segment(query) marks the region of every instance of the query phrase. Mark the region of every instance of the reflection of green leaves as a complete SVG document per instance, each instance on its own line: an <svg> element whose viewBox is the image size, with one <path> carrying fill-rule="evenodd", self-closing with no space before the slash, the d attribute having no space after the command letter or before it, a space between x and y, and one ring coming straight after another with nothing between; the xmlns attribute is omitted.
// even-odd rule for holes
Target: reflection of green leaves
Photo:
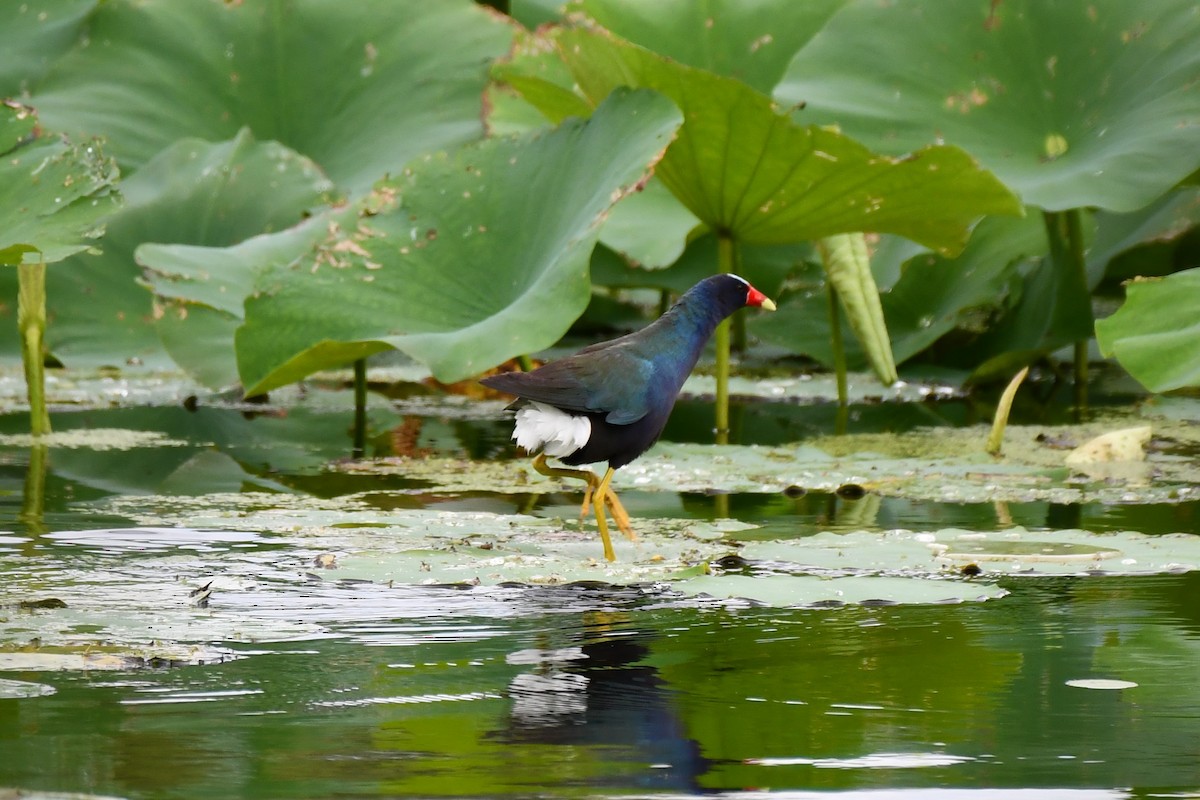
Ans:
<svg viewBox="0 0 1200 800"><path fill-rule="evenodd" d="M892 3L857 2L846 7L797 55L775 95L783 101L808 103L798 117L807 121L838 124L850 135L886 152L904 152L941 139L964 147L1030 203L1053 211L1088 206L1127 211L1145 205L1200 167L1200 94L1195 91L1196 74L1200 73L1200 21L1193 0L1163 0L1151 4L1112 0L1085 3L1012 0L1001 3L947 3L940 0L903 0Z"/></svg>
<svg viewBox="0 0 1200 800"><path fill-rule="evenodd" d="M1186 387L1200 386L1200 303L1200 268L1194 268L1159 279L1135 280L1127 285L1126 303L1113 315L1096 323L1097 338L1103 353L1117 358L1121 365L1151 391L1161 392Z"/></svg>
<svg viewBox="0 0 1200 800"><path fill-rule="evenodd" d="M99 143L73 144L38 128L34 110L6 100L0 107L0 264L18 264L24 261L55 262L92 246L103 231L102 220L116 210L120 200L114 189L117 179L117 171L113 162L102 154Z"/></svg>
<svg viewBox="0 0 1200 800"><path fill-rule="evenodd" d="M385 173L396 172L419 154L480 137L479 103L488 59L503 53L511 36L509 27L471 2L365 2L333 5L317 0L229 3L166 0L148 4L125 1L102 3L91 17L87 46L72 50L33 91L46 122L64 131L106 135L121 164L136 169L173 142L188 136L223 141L248 126L259 140L276 140L316 161L344 189L362 192Z"/></svg>
<svg viewBox="0 0 1200 800"><path fill-rule="evenodd" d="M1010 192L956 147L929 147L903 160L878 156L847 137L829 129L799 126L777 111L767 97L740 82L674 62L601 31L571 30L562 32L558 40L563 55L585 95L596 103L621 84L654 89L670 97L684 111L685 123L655 174L710 229L729 232L738 243L779 243L818 238L844 232L872 231L900 233L939 249L956 250L965 242L968 225L984 213L1021 213Z"/></svg>

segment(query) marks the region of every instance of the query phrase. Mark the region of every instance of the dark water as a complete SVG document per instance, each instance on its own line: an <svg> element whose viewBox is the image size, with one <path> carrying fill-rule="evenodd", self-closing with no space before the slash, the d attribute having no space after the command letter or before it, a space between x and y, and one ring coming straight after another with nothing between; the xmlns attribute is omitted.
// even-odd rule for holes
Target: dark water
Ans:
<svg viewBox="0 0 1200 800"><path fill-rule="evenodd" d="M288 641L224 641L236 657L219 663L81 672L3 672L0 678L48 684L54 695L0 701L0 799L7 788L148 798L671 796L848 793L868 798L1200 797L1200 574L1149 577L1009 580L1009 597L981 604L779 610L681 608L633 590L459 590L346 583L292 594L282 610L320 629ZM403 479L329 474L323 466L346 455L348 414L301 409L249 419L239 409L119 409L57 415L55 428L122 427L164 433L184 445L124 452L2 450L0 454L0 523L23 544L0 546L10 568L35 572L49 563L87 568L86 552L47 533L121 527L130 521L88 510L86 502L118 494L177 494L266 489L325 495L414 487ZM724 513L773 528L856 526L855 503L832 495L723 497L627 493L625 503L635 515L712 517ZM374 453L394 447L398 428L419 447L481 459L507 453L508 423L373 412ZM1196 529L1196 506L1105 507L1023 504L1008 509L1017 524L1160 533ZM995 508L876 499L874 527L997 527ZM797 430L826 430L826 411L768 408L744 411L745 435L760 441L789 441ZM462 509L568 511L577 496L512 497L479 494L420 497L420 503ZM961 423L974 421L963 407L945 406L903 411L875 427L910 426L932 414ZM23 614L0 582L0 617L18 629ZM1099 677L1138 684L1121 690L1078 688L1066 682ZM0 418L0 432L21 432L24 418ZM694 436L686 426L668 432L676 440ZM0 643L0 651L32 644L18 639Z"/></svg>

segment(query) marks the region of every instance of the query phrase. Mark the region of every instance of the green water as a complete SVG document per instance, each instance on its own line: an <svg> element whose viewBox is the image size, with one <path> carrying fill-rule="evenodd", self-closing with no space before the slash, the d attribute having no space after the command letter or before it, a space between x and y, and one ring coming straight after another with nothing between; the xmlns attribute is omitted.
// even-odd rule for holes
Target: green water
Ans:
<svg viewBox="0 0 1200 800"><path fill-rule="evenodd" d="M655 608L655 601L568 590L531 596L476 596L472 591L410 591L383 600L377 587L343 587L348 623L329 622L324 639L235 647L245 657L225 664L90 674L25 674L12 677L49 682L58 692L50 697L0 702L1 781L6 785L140 797L273 797L514 796L888 787L1128 787L1169 790L1200 787L1200 691L1197 687L1200 580L1191 575L1142 579L1084 579L1015 586L1012 597L980 606L719 611ZM1070 687L1066 680L1114 676L1140 684L1135 689L1104 691Z"/></svg>
<svg viewBox="0 0 1200 800"><path fill-rule="evenodd" d="M53 687L45 696L0 700L0 799L8 788L137 798L506 797L578 796L673 797L841 792L871 797L1087 798L1200 796L1200 572L1146 577L1004 578L1008 597L975 604L779 609L681 599L663 586L426 587L315 579L286 536L177 529L155 532L102 509L105 497L257 490L324 496L373 491L382 505L569 515L578 496L425 495L403 478L330 473L323 466L346 455L348 414L318 407L256 417L239 409L122 409L56 415L55 429L125 427L178 438L178 446L107 452L55 449L39 458L26 447L0 450L0 651L38 651L40 633L58 610L20 608L19 601L55 597L68 604L79 640L104 640L104 620L137 626L106 587L117 579L163 596L163 610L223 633L199 663L121 663L107 670L15 669L0 677ZM775 530L816 531L855 519L854 502L831 495L723 497L630 492L625 499L635 516L733 516ZM1007 510L1019 524L1167 533L1196 529L1196 504L1113 507L1027 504ZM496 457L508 447L506 422L428 415L417 438L421 447L476 458ZM994 507L884 500L871 515L875 527L997 526ZM222 578L207 607L188 609L183 598L209 572ZM1101 678L1137 684L1120 690L1081 688L1067 682ZM374 430L393 430L405 420L395 411L374 410ZM759 436L793 412L751 415ZM22 431L23 417L0 417L0 434ZM786 437L802 420L782 425Z"/></svg>

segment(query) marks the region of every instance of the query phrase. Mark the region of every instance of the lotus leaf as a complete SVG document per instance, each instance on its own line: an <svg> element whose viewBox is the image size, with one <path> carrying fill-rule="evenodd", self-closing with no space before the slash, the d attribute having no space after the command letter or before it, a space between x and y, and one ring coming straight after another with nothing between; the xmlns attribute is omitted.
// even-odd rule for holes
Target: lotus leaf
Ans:
<svg viewBox="0 0 1200 800"><path fill-rule="evenodd" d="M600 221L613 203L645 178L648 166L660 156L680 122L679 112L667 99L648 91L616 92L588 121L570 120L554 131L513 139L493 139L448 155L428 155L394 180L382 182L360 206L356 223L334 226L314 254L297 253L297 262L263 276L246 305L246 321L236 336L239 371L247 391L255 394L294 381L315 371L395 347L428 364L438 380L460 380L519 354L541 349L557 341L586 306L591 291L586 267Z"/></svg>
<svg viewBox="0 0 1200 800"><path fill-rule="evenodd" d="M573 5L619 36L681 63L740 80L761 92L770 93L782 77L788 64L798 50L811 39L847 1L843 0L818 0L811 2L794 2L790 0L711 0L702 4L689 0L658 0L648 3L637 0L580 0Z"/></svg>
<svg viewBox="0 0 1200 800"><path fill-rule="evenodd" d="M152 295L134 281L141 275L133 259L134 249L145 241L170 241L197 244L226 245L262 231L294 224L303 214L324 204L330 183L310 161L277 144L256 142L245 130L230 142L212 144L195 140L180 140L122 183L125 207L109 219L103 254L78 254L47 275L47 293L51 320L46 339L50 350L66 364L167 363L152 323L156 315ZM14 280L2 272L0 279Z"/></svg>
<svg viewBox="0 0 1200 800"><path fill-rule="evenodd" d="M1194 268L1165 277L1135 280L1127 284L1126 303L1113 315L1096 323L1097 338L1103 354L1115 357L1136 379L1152 391L1167 391L1184 387L1200 386L1200 302L1200 268Z"/></svg>
<svg viewBox="0 0 1200 800"><path fill-rule="evenodd" d="M112 160L105 157L99 143L73 144L40 128L35 110L10 101L4 101L0 106L0 198L0 265L60 261L70 255L92 247L104 229L103 220L119 208L120 198L114 189L119 175ZM14 270L4 270L6 281L15 282ZM16 291L10 291L5 297L16 297Z"/></svg>
<svg viewBox="0 0 1200 800"><path fill-rule="evenodd" d="M618 86L630 85L662 91L683 109L686 122L655 173L691 211L713 230L726 231L740 243L783 243L859 231L896 232L947 252L962 248L969 225L983 213L1021 213L1010 192L957 147L930 147L903 159L880 156L831 129L800 126L778 111L767 97L738 81L674 62L603 31L577 29L564 31L558 37L560 49L584 93L596 103Z"/></svg>
<svg viewBox="0 0 1200 800"><path fill-rule="evenodd" d="M940 140L964 147L1030 204L1054 211L1093 206L1129 212L1153 201L1200 167L1200 95L1194 89L1200 69L1200 18L1192 0L1164 0L1150 4L1111 0L1082 3L1011 0L1001 3L947 3L940 0L902 0L886 3L856 0L834 17L793 60L774 95L783 102L807 104L796 117L810 124L833 124L874 149L900 154Z"/></svg>
<svg viewBox="0 0 1200 800"><path fill-rule="evenodd" d="M260 140L275 140L316 161L341 189L361 194L386 173L396 173L417 155L481 137L480 102L488 60L502 54L511 39L511 26L467 0L391 0L332 5L318 0L229 3L176 0L148 3L119 0L101 3L89 19L85 38L31 89L48 125L75 135L104 135L126 171L138 169L175 141L192 136L222 142L248 126Z"/></svg>

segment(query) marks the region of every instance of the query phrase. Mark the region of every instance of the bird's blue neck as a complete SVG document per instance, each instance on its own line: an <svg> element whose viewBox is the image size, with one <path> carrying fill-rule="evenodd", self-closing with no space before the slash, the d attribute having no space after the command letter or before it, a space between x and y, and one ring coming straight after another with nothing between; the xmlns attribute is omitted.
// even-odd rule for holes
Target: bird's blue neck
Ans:
<svg viewBox="0 0 1200 800"><path fill-rule="evenodd" d="M712 278L698 284L684 294L674 306L647 328L654 328L654 334L646 339L656 342L656 353L649 354L658 364L660 369L671 373L680 386L693 368L712 333L723 320L744 304L731 299L728 292L721 292Z"/></svg>

